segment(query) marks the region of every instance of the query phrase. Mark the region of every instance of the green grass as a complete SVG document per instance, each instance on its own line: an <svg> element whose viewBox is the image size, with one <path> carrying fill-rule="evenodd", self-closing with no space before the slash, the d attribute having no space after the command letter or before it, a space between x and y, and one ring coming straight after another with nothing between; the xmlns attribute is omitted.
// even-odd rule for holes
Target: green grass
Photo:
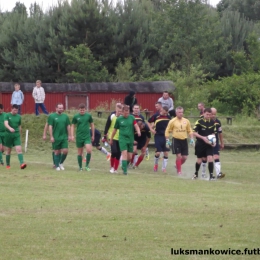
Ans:
<svg viewBox="0 0 260 260"><path fill-rule="evenodd" d="M0 224L1 228L0 237L0 259L129 259L186 259L186 256L172 256L170 252L171 248L198 249L230 249L258 248L260 243L259 222L260 209L259 204L260 196L259 153L254 151L223 152L221 158L223 170L227 175L225 179L214 182L202 180L192 181L191 177L194 171L195 156L191 154L183 169L184 173L182 177L177 177L174 168L174 156L170 155L167 174L152 171L153 166L152 151L150 161L143 161L139 170L129 170L129 175L109 174L109 164L100 152L94 151L91 163L91 172L77 172L76 151L74 144L70 144L70 153L65 163L65 171L58 172L52 169L51 150L39 151L29 145L28 152L24 157L29 166L24 170L19 169L17 155L11 156L11 169L0 168ZM193 256L189 259L222 259L224 256ZM257 256L244 256L240 259L257 259ZM237 259L237 256L226 256L225 259Z"/></svg>

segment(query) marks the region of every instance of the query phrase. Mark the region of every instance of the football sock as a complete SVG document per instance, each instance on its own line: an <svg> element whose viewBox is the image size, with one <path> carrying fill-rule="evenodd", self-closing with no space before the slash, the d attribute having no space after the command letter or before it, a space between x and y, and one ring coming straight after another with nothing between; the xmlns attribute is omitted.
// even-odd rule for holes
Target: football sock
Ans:
<svg viewBox="0 0 260 260"><path fill-rule="evenodd" d="M3 162L2 150L1 152L0 150L0 162Z"/></svg>
<svg viewBox="0 0 260 260"><path fill-rule="evenodd" d="M61 156L61 154L57 154L57 156L55 153L54 158L55 160L55 164L56 168L59 167L60 160Z"/></svg>
<svg viewBox="0 0 260 260"><path fill-rule="evenodd" d="M162 168L166 169L168 161L168 157L164 156L163 159Z"/></svg>
<svg viewBox="0 0 260 260"><path fill-rule="evenodd" d="M53 150L52 155L53 165L55 165L55 154Z"/></svg>
<svg viewBox="0 0 260 260"><path fill-rule="evenodd" d="M86 158L86 168L88 166L91 158L91 153L87 153Z"/></svg>
<svg viewBox="0 0 260 260"><path fill-rule="evenodd" d="M182 162L181 158L177 158L179 159L176 159L176 166L178 174L180 171L181 173L181 166Z"/></svg>
<svg viewBox="0 0 260 260"><path fill-rule="evenodd" d="M102 147L98 150L101 150L99 151L106 155L108 154L108 151L103 147Z"/></svg>
<svg viewBox="0 0 260 260"><path fill-rule="evenodd" d="M131 164L135 163L134 162L135 154L133 152L131 160Z"/></svg>
<svg viewBox="0 0 260 260"><path fill-rule="evenodd" d="M216 159L215 162L214 167L215 165L215 171L217 176L221 171L221 162L220 164L219 159Z"/></svg>
<svg viewBox="0 0 260 260"><path fill-rule="evenodd" d="M206 169L207 161L203 160L201 164L202 168L202 174L206 174Z"/></svg>
<svg viewBox="0 0 260 260"><path fill-rule="evenodd" d="M138 166L142 161L144 157L145 156L141 155L138 157L137 163L136 161L135 166Z"/></svg>
<svg viewBox="0 0 260 260"><path fill-rule="evenodd" d="M122 160L122 168L124 173L127 173L127 161L126 160Z"/></svg>
<svg viewBox="0 0 260 260"><path fill-rule="evenodd" d="M208 164L208 168L210 175L213 175L213 168L214 170L213 162L209 162Z"/></svg>
<svg viewBox="0 0 260 260"><path fill-rule="evenodd" d="M18 154L18 159L20 163L20 165L24 163L23 156L23 154Z"/></svg>
<svg viewBox="0 0 260 260"><path fill-rule="evenodd" d="M6 155L6 165L9 166L10 166L10 159L11 155Z"/></svg>
<svg viewBox="0 0 260 260"><path fill-rule="evenodd" d="M119 160L115 158L114 159L114 170L116 171L118 168L119 164Z"/></svg>
<svg viewBox="0 0 260 260"><path fill-rule="evenodd" d="M65 160L67 156L67 152L66 154L61 154L60 164L62 164Z"/></svg>
<svg viewBox="0 0 260 260"><path fill-rule="evenodd" d="M82 156L80 155L77 156L78 163L80 170L82 167Z"/></svg>
<svg viewBox="0 0 260 260"><path fill-rule="evenodd" d="M195 171L197 174L200 168L200 163L199 165L196 161L195 167Z"/></svg>
<svg viewBox="0 0 260 260"><path fill-rule="evenodd" d="M158 165L159 158L160 157L155 155L154 160L154 164L157 165Z"/></svg>
<svg viewBox="0 0 260 260"><path fill-rule="evenodd" d="M134 159L133 165L136 165L137 162L139 157L138 154L135 154Z"/></svg>
<svg viewBox="0 0 260 260"><path fill-rule="evenodd" d="M110 162L110 166L113 167L114 167L115 161L115 157L111 157Z"/></svg>

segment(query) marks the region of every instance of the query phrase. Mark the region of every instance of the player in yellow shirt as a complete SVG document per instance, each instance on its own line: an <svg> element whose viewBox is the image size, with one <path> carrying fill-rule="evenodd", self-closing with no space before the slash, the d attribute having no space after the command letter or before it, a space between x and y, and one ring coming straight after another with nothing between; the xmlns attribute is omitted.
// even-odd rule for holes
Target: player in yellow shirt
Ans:
<svg viewBox="0 0 260 260"><path fill-rule="evenodd" d="M173 151L176 155L176 167L178 175L182 173L181 169L181 165L184 164L187 158L188 154L188 145L187 140L188 134L190 137L190 144L193 145L194 143L193 136L193 132L191 128L190 121L187 119L183 117L183 115L184 109L180 106L179 105L176 109L176 117L171 120L170 121L165 131L165 137L167 141L165 142L170 143L169 138L169 134L172 133L173 141L172 145L173 147Z"/></svg>

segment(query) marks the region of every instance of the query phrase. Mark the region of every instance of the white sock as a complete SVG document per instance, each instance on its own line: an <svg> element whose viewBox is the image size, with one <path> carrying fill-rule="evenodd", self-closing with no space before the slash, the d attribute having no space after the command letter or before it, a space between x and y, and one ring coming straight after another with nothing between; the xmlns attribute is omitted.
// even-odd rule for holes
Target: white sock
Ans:
<svg viewBox="0 0 260 260"><path fill-rule="evenodd" d="M219 162L215 162L214 167L215 165L216 176L217 174L218 176L221 171L221 163Z"/></svg>
<svg viewBox="0 0 260 260"><path fill-rule="evenodd" d="M133 165L135 165L137 161L139 156L138 155L137 153L134 157Z"/></svg>
<svg viewBox="0 0 260 260"><path fill-rule="evenodd" d="M146 155L150 154L149 153L149 150L147 146L146 151Z"/></svg>
<svg viewBox="0 0 260 260"><path fill-rule="evenodd" d="M101 152L106 155L108 154L108 152L103 146L100 151Z"/></svg>
<svg viewBox="0 0 260 260"><path fill-rule="evenodd" d="M122 154L120 157L120 166L122 166Z"/></svg>
<svg viewBox="0 0 260 260"><path fill-rule="evenodd" d="M155 157L154 158L154 164L157 165L158 165L159 158Z"/></svg>
<svg viewBox="0 0 260 260"><path fill-rule="evenodd" d="M168 161L168 157L167 159L163 158L163 161L162 168L166 169Z"/></svg>
<svg viewBox="0 0 260 260"><path fill-rule="evenodd" d="M203 163L202 161L201 165L202 169L202 174L206 174L206 169L207 163Z"/></svg>

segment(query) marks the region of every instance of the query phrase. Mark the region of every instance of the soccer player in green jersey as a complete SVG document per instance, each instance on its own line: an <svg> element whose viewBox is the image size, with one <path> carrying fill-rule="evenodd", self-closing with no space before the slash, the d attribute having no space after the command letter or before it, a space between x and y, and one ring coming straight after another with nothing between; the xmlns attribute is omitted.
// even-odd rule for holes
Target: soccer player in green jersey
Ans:
<svg viewBox="0 0 260 260"><path fill-rule="evenodd" d="M70 122L68 115L67 115L63 113L64 109L63 104L59 103L56 106L56 113L52 113L48 118L49 131L50 137L50 141L52 142L52 146L54 151L54 158L56 169L57 171L64 170L64 168L63 164L67 156L68 152L68 143L71 139L71 135Z"/></svg>
<svg viewBox="0 0 260 260"><path fill-rule="evenodd" d="M119 145L122 156L122 166L123 172L126 176L127 174L127 165L131 160L133 151L134 135L134 128L139 136L141 136L140 128L139 127L136 121L134 116L129 114L130 112L129 106L125 105L124 104L122 111L122 116L119 116L116 120L116 121L113 132L112 132L110 140L110 144L112 147L113 143L113 139L118 129L119 131Z"/></svg>
<svg viewBox="0 0 260 260"><path fill-rule="evenodd" d="M3 159L4 141L5 131L4 120L5 112L4 114L4 109L2 104L0 104L0 163L3 167L4 164Z"/></svg>
<svg viewBox="0 0 260 260"><path fill-rule="evenodd" d="M86 149L86 165L85 170L90 171L89 165L91 157L92 147L92 142L94 141L95 137L95 132L93 120L92 116L88 113L86 111L86 107L83 103L79 105L79 113L78 113L73 117L72 122L71 132L72 134L72 139L74 142L74 133L75 125L77 125L76 138L76 145L78 149L78 157L77 155L78 160L79 170L82 171L82 157L84 146ZM91 131L92 135L90 135L89 127L90 128L91 126Z"/></svg>
<svg viewBox="0 0 260 260"><path fill-rule="evenodd" d="M23 157L21 143L21 129L22 131L21 124L21 117L18 113L18 109L19 109L18 105L15 104L13 105L10 113L6 113L4 119L5 131L5 135L4 142L6 149L6 168L10 170L10 160L12 147L15 147L18 157L20 164L20 168L23 169L27 166L24 162Z"/></svg>

